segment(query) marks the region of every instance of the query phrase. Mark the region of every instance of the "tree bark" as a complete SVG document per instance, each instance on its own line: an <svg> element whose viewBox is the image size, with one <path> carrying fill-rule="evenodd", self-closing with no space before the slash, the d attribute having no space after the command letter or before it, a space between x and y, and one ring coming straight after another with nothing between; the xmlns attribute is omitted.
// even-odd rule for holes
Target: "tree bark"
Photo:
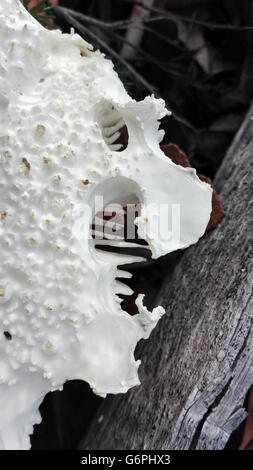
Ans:
<svg viewBox="0 0 253 470"><path fill-rule="evenodd" d="M142 363L140 367L141 385L133 389L125 395L111 396L105 399L80 446L81 449L171 449L223 449L231 434L246 416L244 405L245 396L253 380L253 297L252 292L253 260L253 200L252 196L253 180L253 104L223 161L214 183L226 214L217 228L208 233L194 246L185 251L180 257L173 272L168 271L157 302L165 307L166 313L148 341L140 345Z"/></svg>

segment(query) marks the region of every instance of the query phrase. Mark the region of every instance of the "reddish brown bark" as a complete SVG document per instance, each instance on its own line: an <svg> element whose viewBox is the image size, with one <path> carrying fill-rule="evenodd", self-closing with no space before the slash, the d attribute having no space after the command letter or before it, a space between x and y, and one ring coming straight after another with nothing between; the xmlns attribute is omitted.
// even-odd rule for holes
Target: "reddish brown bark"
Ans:
<svg viewBox="0 0 253 470"><path fill-rule="evenodd" d="M252 442L253 444L253 386L252 386L249 393L249 396L247 408L248 415L245 426L244 431L243 437L239 450L247 450L248 445Z"/></svg>

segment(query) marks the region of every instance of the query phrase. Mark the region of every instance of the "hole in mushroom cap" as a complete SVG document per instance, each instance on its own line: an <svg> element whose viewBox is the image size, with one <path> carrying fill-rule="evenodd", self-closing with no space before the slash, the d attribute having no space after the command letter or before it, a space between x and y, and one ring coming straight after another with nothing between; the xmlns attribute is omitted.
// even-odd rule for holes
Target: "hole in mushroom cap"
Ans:
<svg viewBox="0 0 253 470"><path fill-rule="evenodd" d="M150 258L150 251L147 242L139 238L137 232L137 228L134 224L134 220L140 213L140 204L129 204L123 208L124 214L117 212L116 210L111 213L105 210L96 214L92 224L92 236L94 241L95 249L112 253L115 255L129 255L132 257L141 257L145 259ZM138 313L138 309L135 303L137 297L137 293L126 294L121 292L116 292L117 297L121 300L121 308L131 315L134 315ZM128 238L129 225L129 220L132 220L133 225L133 229L135 233L134 238ZM116 279L120 284L123 290L125 284L127 289L127 284L122 272L122 277L117 277ZM131 271L131 266L127 265L127 272ZM122 267L125 265L121 265L117 267ZM98 235L100 239L97 240Z"/></svg>
<svg viewBox="0 0 253 470"><path fill-rule="evenodd" d="M115 107L111 102L105 100L97 105L96 110L96 118L102 133L103 138L106 144L111 150L116 151L122 151L126 149L128 145L129 136L127 127L125 122L119 111Z"/></svg>
<svg viewBox="0 0 253 470"><path fill-rule="evenodd" d="M138 236L135 220L141 214L141 199L137 184L127 178L118 176L108 180L100 185L96 191L96 195L102 197L103 206L94 208L90 230L91 230L94 248L102 255L102 252L110 253L119 258L119 263L118 268L123 269L120 276L116 278L116 294L122 309L133 315L139 313L135 304L136 294L128 287L126 277L132 277L127 273L136 262L140 262L140 257L144 262L152 256L147 242ZM125 264L122 255L128 255L132 260L132 264ZM109 195L114 195L113 200Z"/></svg>

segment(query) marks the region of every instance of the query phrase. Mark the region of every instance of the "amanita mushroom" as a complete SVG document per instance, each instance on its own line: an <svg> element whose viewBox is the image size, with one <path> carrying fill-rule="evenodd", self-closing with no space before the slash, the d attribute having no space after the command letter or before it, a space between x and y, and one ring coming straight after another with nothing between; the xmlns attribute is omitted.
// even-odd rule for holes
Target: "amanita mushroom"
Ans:
<svg viewBox="0 0 253 470"><path fill-rule="evenodd" d="M120 201L126 203L134 196L141 204L141 214L136 221L139 233L148 243L154 258L195 243L204 233L210 217L212 191L209 185L199 180L194 169L177 166L160 150L159 143L163 135L158 120L168 113L162 100L149 97L139 103L129 96L113 67L112 62L96 51L77 34L62 34L59 30L47 31L31 17L18 0L2 0L0 7L0 42L1 46L0 77L0 188L1 192L0 209L0 333L0 448L5 449L28 449L34 424L40 421L39 406L47 392L60 389L66 380L79 379L87 381L95 393L104 396L108 393L126 392L129 388L139 384L138 373L139 362L134 359L135 346L141 338L147 338L164 311L160 306L149 312L143 305L142 295L137 300L139 314L132 317L122 310L116 293L129 294L126 286L114 280L119 274L118 266L137 259L97 251L90 236L91 212L97 196L104 196L104 204ZM161 218L160 207L164 207L171 232L173 210L180 207L180 234L164 237L153 230ZM126 124L129 136L128 147L120 153L115 145L122 122Z"/></svg>

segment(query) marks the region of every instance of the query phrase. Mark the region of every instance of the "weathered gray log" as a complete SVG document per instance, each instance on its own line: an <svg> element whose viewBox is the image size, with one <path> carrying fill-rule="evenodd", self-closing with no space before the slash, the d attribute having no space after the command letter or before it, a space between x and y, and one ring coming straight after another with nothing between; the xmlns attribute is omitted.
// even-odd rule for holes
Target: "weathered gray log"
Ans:
<svg viewBox="0 0 253 470"><path fill-rule="evenodd" d="M93 421L80 447L86 449L223 449L233 430L237 428L246 415L244 404L246 394L253 381L253 305L252 286L253 266L253 109L252 105L216 177L215 184L226 214L218 227L207 234L194 246L184 252L178 262L173 273L167 276L157 302L165 307L166 313L149 340L142 345L142 363L140 371L142 385L133 389L127 394L106 398Z"/></svg>

